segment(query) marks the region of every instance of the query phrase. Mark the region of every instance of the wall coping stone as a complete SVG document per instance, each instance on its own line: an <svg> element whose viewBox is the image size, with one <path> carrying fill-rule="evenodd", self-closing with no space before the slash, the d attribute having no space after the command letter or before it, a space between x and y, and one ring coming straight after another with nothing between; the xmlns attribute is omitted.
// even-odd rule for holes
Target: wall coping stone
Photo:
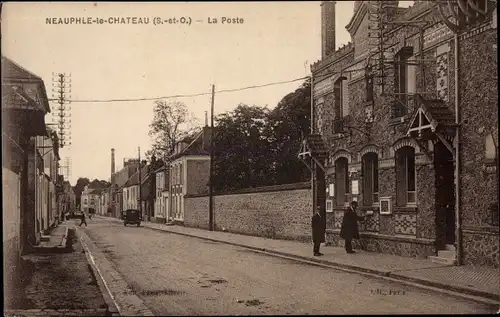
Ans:
<svg viewBox="0 0 500 317"><path fill-rule="evenodd" d="M380 240L386 240L402 242L408 242L417 244L432 245L436 244L434 239L417 238L409 236L393 235L389 235L377 233L365 232L360 232L360 238L370 238ZM330 233L334 234L336 233L340 233L340 229L326 229L326 233Z"/></svg>
<svg viewBox="0 0 500 317"><path fill-rule="evenodd" d="M260 187L242 189L233 191L221 192L214 192L214 196L234 195L241 194L245 194L256 193L269 192L286 191L290 190L311 189L311 182L300 182L302 183L297 183L277 185ZM203 197L208 197L208 194L204 193L205 194L197 194L185 195L184 197L188 198Z"/></svg>

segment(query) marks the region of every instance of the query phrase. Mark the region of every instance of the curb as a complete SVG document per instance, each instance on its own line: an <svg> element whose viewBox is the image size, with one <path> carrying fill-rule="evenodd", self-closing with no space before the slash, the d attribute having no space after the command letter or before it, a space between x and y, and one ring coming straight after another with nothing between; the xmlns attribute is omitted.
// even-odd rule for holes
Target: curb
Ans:
<svg viewBox="0 0 500 317"><path fill-rule="evenodd" d="M107 306L107 311L113 316L120 316L118 308L114 300L101 275L98 270L97 266L91 257L91 254L85 242L80 239L81 244L84 250L85 255L89 266L90 267L95 278L104 300Z"/></svg>
<svg viewBox="0 0 500 317"><path fill-rule="evenodd" d="M222 243L235 246L276 255L293 259L300 261L306 261L310 263L316 263L321 265L354 273L361 273L371 276L384 278L399 282L408 283L412 285L427 289L431 288L436 291L443 292L456 297L464 298L484 303L496 305L500 303L499 295L491 293L454 286L419 278L409 277L393 272L366 268L307 257L269 249L250 246L242 244L211 238L203 237L191 234L177 232L168 230L167 228L163 229L144 226L146 228L157 231L164 232L186 236L214 242Z"/></svg>
<svg viewBox="0 0 500 317"><path fill-rule="evenodd" d="M414 286L427 289L431 288L435 291L443 292L456 297L464 298L487 304L500 304L500 296L497 294L450 285L434 281L430 281L425 279L405 276L401 274L388 271L366 268L341 263L337 263L316 258L312 258L269 249L256 247L243 244L185 233L169 230L169 228L158 228L150 227L147 222L143 222L143 227L152 230L180 235L220 243L236 246L282 257L286 257L300 261L306 261L312 264L316 263L320 265L353 273L359 273L366 274L373 277L379 277L402 283L409 283ZM102 217L114 221L119 222L119 220L111 217Z"/></svg>
<svg viewBox="0 0 500 317"><path fill-rule="evenodd" d="M85 254L95 276L104 299L112 316L155 316L139 297L132 292L128 285L117 271L113 269L111 263L98 251L93 255L88 245L97 250L92 241L84 231L76 230L80 237L80 241L85 251Z"/></svg>

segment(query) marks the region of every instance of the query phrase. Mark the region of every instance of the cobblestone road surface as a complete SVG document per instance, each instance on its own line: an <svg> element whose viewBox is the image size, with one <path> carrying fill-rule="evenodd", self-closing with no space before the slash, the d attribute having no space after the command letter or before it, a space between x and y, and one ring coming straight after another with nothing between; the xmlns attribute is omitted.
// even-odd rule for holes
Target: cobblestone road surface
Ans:
<svg viewBox="0 0 500 317"><path fill-rule="evenodd" d="M82 229L108 257L115 268L135 292L156 315L217 315L298 314L346 314L445 313L449 314L474 313L493 313L497 308L440 294L377 279L315 266L263 254L243 248L172 234L164 233L141 227L127 227L108 220L99 219L89 221L89 226Z"/></svg>

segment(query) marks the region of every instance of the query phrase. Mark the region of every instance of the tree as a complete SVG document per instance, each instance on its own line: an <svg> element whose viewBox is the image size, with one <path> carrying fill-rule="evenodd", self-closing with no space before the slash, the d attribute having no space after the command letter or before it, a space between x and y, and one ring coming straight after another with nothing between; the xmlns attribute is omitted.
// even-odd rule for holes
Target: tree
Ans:
<svg viewBox="0 0 500 317"><path fill-rule="evenodd" d="M80 177L77 181L74 187L73 187L76 198L76 205L80 205L80 203L81 195L86 185L90 184L90 180L88 178L84 178Z"/></svg>
<svg viewBox="0 0 500 317"><path fill-rule="evenodd" d="M269 141L272 152L272 160L274 163L274 168L273 172L276 184L285 184L306 181L310 178L310 173L306 166L297 158L297 156L302 138L308 135L310 130L311 85L310 80L306 80L299 88L285 96L269 114L266 134L270 137Z"/></svg>
<svg viewBox="0 0 500 317"><path fill-rule="evenodd" d="M217 132L214 141L214 189L223 191L260 186L284 184L307 181L310 176L309 169L297 158L302 139L309 134L310 126L310 81L306 81L299 88L283 97L276 107L270 111L265 108L241 104L233 111L219 115L216 119L216 128Z"/></svg>
<svg viewBox="0 0 500 317"><path fill-rule="evenodd" d="M270 152L267 139L264 134L266 126L266 121L268 110L262 107L240 104L234 111L225 113L216 117L216 128L217 132L214 139L214 190L227 190L261 186L271 183L272 179L269 178L271 167L268 161Z"/></svg>
<svg viewBox="0 0 500 317"><path fill-rule="evenodd" d="M153 141L152 149L146 152L146 156L150 162L153 155L157 158L165 159L172 154L176 143L199 129L197 120L193 115L189 113L186 105L180 101L174 100L159 100L155 102L153 112L154 110L154 116L150 128L149 135Z"/></svg>

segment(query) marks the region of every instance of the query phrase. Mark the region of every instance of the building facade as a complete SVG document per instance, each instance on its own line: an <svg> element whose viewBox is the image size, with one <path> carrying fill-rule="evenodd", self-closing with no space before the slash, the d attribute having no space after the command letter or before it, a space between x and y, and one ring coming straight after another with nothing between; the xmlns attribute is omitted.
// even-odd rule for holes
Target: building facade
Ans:
<svg viewBox="0 0 500 317"><path fill-rule="evenodd" d="M168 178L167 167L163 166L153 172L155 179L156 179L155 184L155 199L154 204L155 216L158 222L163 222L163 223L167 222L168 218L169 205L168 200Z"/></svg>
<svg viewBox="0 0 500 317"><path fill-rule="evenodd" d="M455 5L463 24L458 31L448 21L451 15L434 2L417 1L409 8L397 7L399 1L355 1L353 17L346 27L353 42L335 50L335 1L322 4L322 59L310 67L313 74L312 134L306 139L301 155L305 158L310 153L319 153L311 162L314 168L314 208L320 206L327 219L327 240L336 245L342 243L339 234L343 213L351 200L358 200L361 211L368 215L361 227L362 232L359 247L367 250L409 256L434 257L449 257L452 262L498 266L498 180L497 173L498 133L496 25L491 18L490 1L475 1L488 13L482 15L469 6L466 14ZM472 21L466 17L472 14L477 17Z"/></svg>
<svg viewBox="0 0 500 317"><path fill-rule="evenodd" d="M35 185L35 193L36 227L37 235L40 236L47 230L54 225L54 223L59 217L58 210L56 189L58 184L57 173L57 166L60 159L57 133L48 127L46 136L39 136L34 140L37 152L35 159L35 163L38 169L37 178Z"/></svg>
<svg viewBox="0 0 500 317"><path fill-rule="evenodd" d="M124 159L122 168L116 172L114 172L115 166L114 157L115 159L115 154L114 149L112 149L111 158L112 161L111 166L112 171L111 180L110 201L111 212L112 216L119 218L126 205L124 202L124 194L123 190L124 186L131 177L138 171L139 161L138 159Z"/></svg>
<svg viewBox="0 0 500 317"><path fill-rule="evenodd" d="M208 188L210 165L210 156L209 152L210 144L210 128L206 125L193 139L191 142L179 142L171 159L168 173L169 175L169 196L168 219L174 221L183 222L184 218L184 196L189 195L208 193Z"/></svg>
<svg viewBox="0 0 500 317"><path fill-rule="evenodd" d="M46 134L46 128L44 117L50 110L49 104L43 80L6 57L2 56L1 60L2 74L2 196L3 248L4 257L3 266L5 303L9 302L14 293L11 291L22 286L17 284L21 280L20 261L20 256L30 251L32 246L37 244L36 211L36 197L35 184L37 180L37 172L40 168L40 164L36 165L37 152L35 146L35 138Z"/></svg>

